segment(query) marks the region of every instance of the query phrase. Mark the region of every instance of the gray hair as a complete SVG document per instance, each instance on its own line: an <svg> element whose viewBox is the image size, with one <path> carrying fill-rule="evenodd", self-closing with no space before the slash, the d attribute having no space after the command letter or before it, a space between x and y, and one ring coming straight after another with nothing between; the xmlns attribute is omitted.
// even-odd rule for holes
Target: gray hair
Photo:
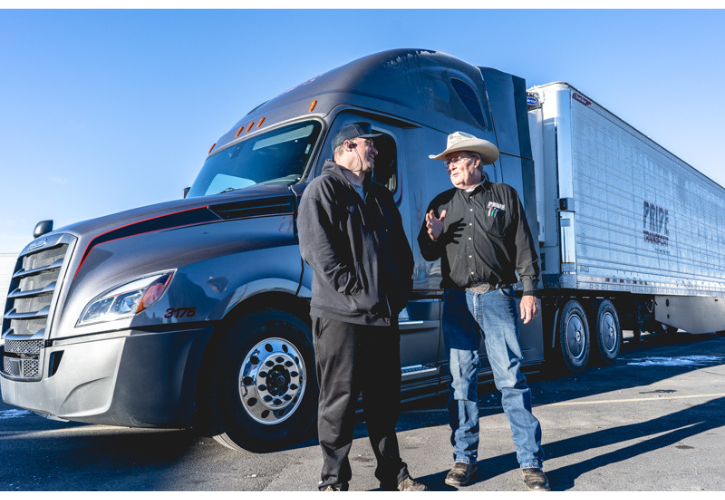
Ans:
<svg viewBox="0 0 725 500"><path fill-rule="evenodd" d="M480 170L482 175L486 175L484 173L484 168L483 161L480 154L472 151L466 151L464 152L479 159L478 169Z"/></svg>
<svg viewBox="0 0 725 500"><path fill-rule="evenodd" d="M344 143L339 145L333 150L333 159L337 159L338 158L343 154L344 150Z"/></svg>

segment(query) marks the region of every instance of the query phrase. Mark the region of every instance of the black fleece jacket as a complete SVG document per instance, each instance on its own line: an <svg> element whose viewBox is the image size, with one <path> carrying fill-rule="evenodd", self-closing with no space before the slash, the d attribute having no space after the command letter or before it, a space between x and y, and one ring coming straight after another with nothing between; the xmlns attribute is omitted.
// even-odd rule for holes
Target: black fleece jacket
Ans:
<svg viewBox="0 0 725 500"><path fill-rule="evenodd" d="M306 187L300 203L297 223L302 258L313 268L311 315L348 323L381 326L389 326L406 304L412 285L413 256L404 231L400 214L388 189L366 177L364 185L365 197L364 201L342 172L342 168L331 160L327 160L320 175Z"/></svg>

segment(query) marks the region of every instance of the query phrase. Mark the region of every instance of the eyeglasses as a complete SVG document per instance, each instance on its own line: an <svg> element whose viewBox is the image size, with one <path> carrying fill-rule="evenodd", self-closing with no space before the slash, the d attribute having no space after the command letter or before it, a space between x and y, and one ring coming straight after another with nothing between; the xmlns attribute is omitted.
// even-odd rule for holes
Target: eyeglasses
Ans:
<svg viewBox="0 0 725 500"><path fill-rule="evenodd" d="M458 165L461 161L462 160L468 158L473 158L470 156L459 155L454 157L446 159L445 164L447 169L448 168L453 164L454 165Z"/></svg>

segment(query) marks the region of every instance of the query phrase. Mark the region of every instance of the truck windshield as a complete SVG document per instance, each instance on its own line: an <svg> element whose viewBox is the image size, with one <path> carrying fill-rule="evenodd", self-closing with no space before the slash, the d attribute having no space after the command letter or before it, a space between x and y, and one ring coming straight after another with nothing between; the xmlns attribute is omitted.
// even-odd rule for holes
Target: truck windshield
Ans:
<svg viewBox="0 0 725 500"><path fill-rule="evenodd" d="M237 190L252 186L271 184L290 185L300 181L321 129L321 124L316 121L309 121L288 126L254 137L227 148L208 158L188 193L188 197L203 196Z"/></svg>

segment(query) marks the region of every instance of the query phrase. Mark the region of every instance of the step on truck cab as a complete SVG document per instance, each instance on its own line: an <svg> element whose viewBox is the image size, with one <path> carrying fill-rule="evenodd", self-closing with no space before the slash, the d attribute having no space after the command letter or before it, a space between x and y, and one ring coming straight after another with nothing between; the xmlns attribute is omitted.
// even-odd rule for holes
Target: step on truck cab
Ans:
<svg viewBox="0 0 725 500"><path fill-rule="evenodd" d="M522 196L531 227L536 227L534 169L529 141L525 80L493 69L475 67L448 55L428 50L394 50L368 56L313 78L254 108L213 145L203 166L185 198L76 223L41 235L22 250L15 267L2 324L4 347L0 377L3 401L49 417L80 422L136 427L174 427L202 426L226 447L262 450L280 447L304 436L315 418L317 397L309 313L311 270L300 258L295 221L299 200L308 182L319 174L324 160L332 157L330 140L343 125L356 121L368 121L380 136L376 140L375 180L392 191L415 255L413 298L400 315L403 401L443 392L449 376L440 326L442 296L440 262L425 262L415 242L429 200L451 185L445 167L427 156L444 145L448 134L460 129L497 144L502 157L486 169L491 181L511 183ZM541 318L521 327L526 370L536 370L544 358ZM482 348L482 377L491 377Z"/></svg>

